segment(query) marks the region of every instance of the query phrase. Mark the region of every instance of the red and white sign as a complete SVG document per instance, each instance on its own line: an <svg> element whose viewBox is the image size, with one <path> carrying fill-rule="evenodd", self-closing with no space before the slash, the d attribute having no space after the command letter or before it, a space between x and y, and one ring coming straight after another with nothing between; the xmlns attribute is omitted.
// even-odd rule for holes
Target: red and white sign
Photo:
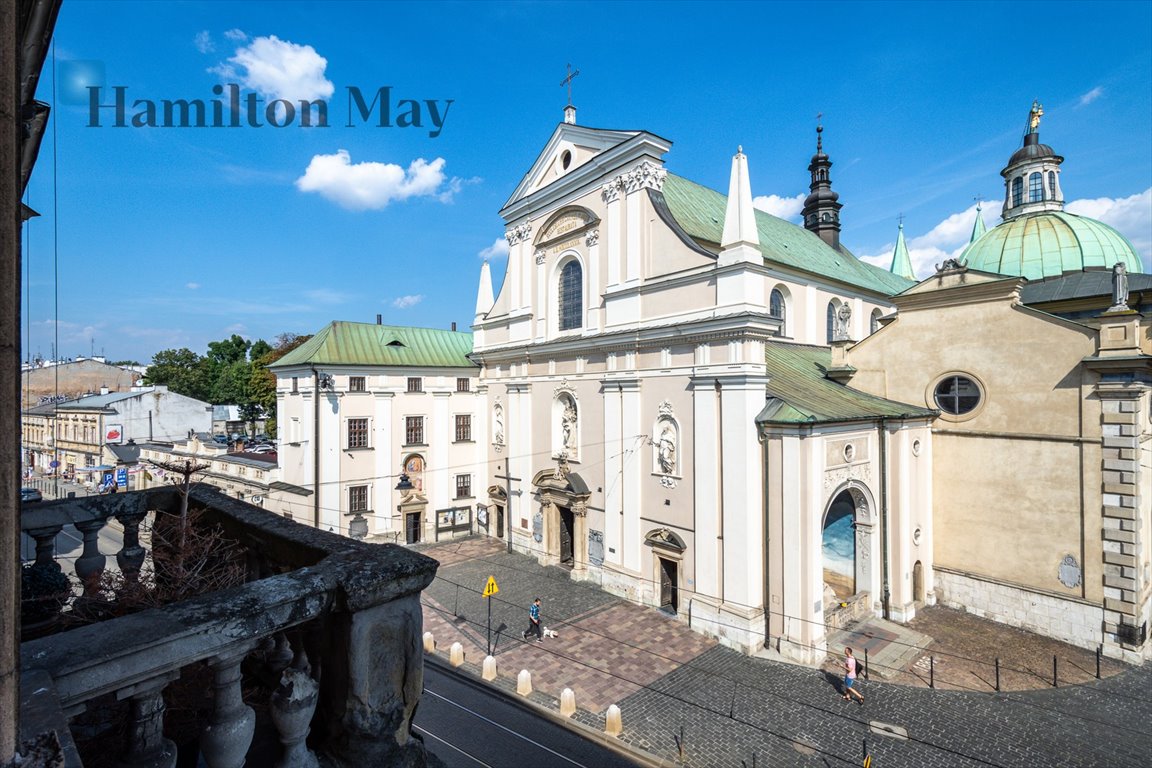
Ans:
<svg viewBox="0 0 1152 768"><path fill-rule="evenodd" d="M123 429L122 425L108 425L105 434L105 443L110 444L119 444L123 443Z"/></svg>

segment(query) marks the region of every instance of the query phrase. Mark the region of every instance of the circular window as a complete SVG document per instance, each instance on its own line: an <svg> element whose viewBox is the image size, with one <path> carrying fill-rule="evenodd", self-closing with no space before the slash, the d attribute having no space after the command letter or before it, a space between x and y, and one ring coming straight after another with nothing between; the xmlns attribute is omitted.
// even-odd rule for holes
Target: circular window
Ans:
<svg viewBox="0 0 1152 768"><path fill-rule="evenodd" d="M941 411L953 415L962 415L973 411L979 404L981 400L981 392L977 383L972 379L962 375L949 375L940 380L935 387L933 398L936 405Z"/></svg>
<svg viewBox="0 0 1152 768"><path fill-rule="evenodd" d="M561 157L562 169L567 170L571 164L572 156L571 151L566 150L562 153Z"/></svg>
<svg viewBox="0 0 1152 768"><path fill-rule="evenodd" d="M849 444L844 447L843 451L843 455L846 461L851 462L855 457L855 448L853 444Z"/></svg>
<svg viewBox="0 0 1152 768"><path fill-rule="evenodd" d="M921 442L918 438L912 442L912 451L913 455L918 457L921 452Z"/></svg>

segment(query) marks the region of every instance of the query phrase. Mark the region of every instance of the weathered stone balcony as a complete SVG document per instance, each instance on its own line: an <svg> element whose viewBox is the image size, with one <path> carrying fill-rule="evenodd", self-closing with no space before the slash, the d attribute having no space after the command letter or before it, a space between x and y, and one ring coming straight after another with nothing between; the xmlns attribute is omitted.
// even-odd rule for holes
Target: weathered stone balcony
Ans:
<svg viewBox="0 0 1152 768"><path fill-rule="evenodd" d="M245 547L246 584L49 635L21 643L21 737L27 739L55 728L70 767L83 764L75 743L95 732L115 732L109 763L132 767L169 768L177 763L177 747L165 734L165 716L189 687L173 685L183 674L211 689L208 706L197 711L193 746L209 768L249 765L306 766L424 766L428 760L421 741L411 733L410 723L422 689L422 665L420 592L434 579L436 561L398 546L368 544L303 526L199 485L190 492L189 505L202 509L202 518ZM84 537L84 550L74 567L85 594L75 597L71 613L99 602L100 577L111 554L129 581L136 577L147 556L136 535L143 520L159 510L178 514L180 497L173 489L30 504L22 514L21 529L36 539L38 561L51 561L53 539L63 526L74 525ZM116 553L99 553L99 532L112 516L124 527L124 546ZM90 724L94 713L113 713L98 726Z"/></svg>

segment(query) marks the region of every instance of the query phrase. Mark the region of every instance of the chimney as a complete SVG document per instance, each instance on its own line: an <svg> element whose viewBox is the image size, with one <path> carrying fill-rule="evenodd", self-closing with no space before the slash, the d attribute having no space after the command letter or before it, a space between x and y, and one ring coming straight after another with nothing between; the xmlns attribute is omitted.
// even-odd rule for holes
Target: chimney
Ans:
<svg viewBox="0 0 1152 768"><path fill-rule="evenodd" d="M378 325L382 325L382 314L378 313L376 316L376 324Z"/></svg>
<svg viewBox="0 0 1152 768"><path fill-rule="evenodd" d="M102 385L100 389L100 394L103 395L108 395L109 393L109 389L106 385Z"/></svg>
<svg viewBox="0 0 1152 768"><path fill-rule="evenodd" d="M451 331L455 332L457 329L457 323L453 320L450 327Z"/></svg>

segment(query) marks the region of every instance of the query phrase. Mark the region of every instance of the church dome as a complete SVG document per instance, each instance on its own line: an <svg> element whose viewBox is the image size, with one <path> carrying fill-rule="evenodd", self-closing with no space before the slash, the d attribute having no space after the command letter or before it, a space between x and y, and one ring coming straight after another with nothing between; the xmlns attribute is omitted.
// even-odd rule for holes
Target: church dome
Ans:
<svg viewBox="0 0 1152 768"><path fill-rule="evenodd" d="M1131 243L1112 227L1096 220L1061 211L1045 211L1023 215L1003 222L980 237L965 250L961 257L970 268L993 273L1024 276L1031 281L1089 269L1110 269L1120 261L1130 273L1145 273L1145 268Z"/></svg>

